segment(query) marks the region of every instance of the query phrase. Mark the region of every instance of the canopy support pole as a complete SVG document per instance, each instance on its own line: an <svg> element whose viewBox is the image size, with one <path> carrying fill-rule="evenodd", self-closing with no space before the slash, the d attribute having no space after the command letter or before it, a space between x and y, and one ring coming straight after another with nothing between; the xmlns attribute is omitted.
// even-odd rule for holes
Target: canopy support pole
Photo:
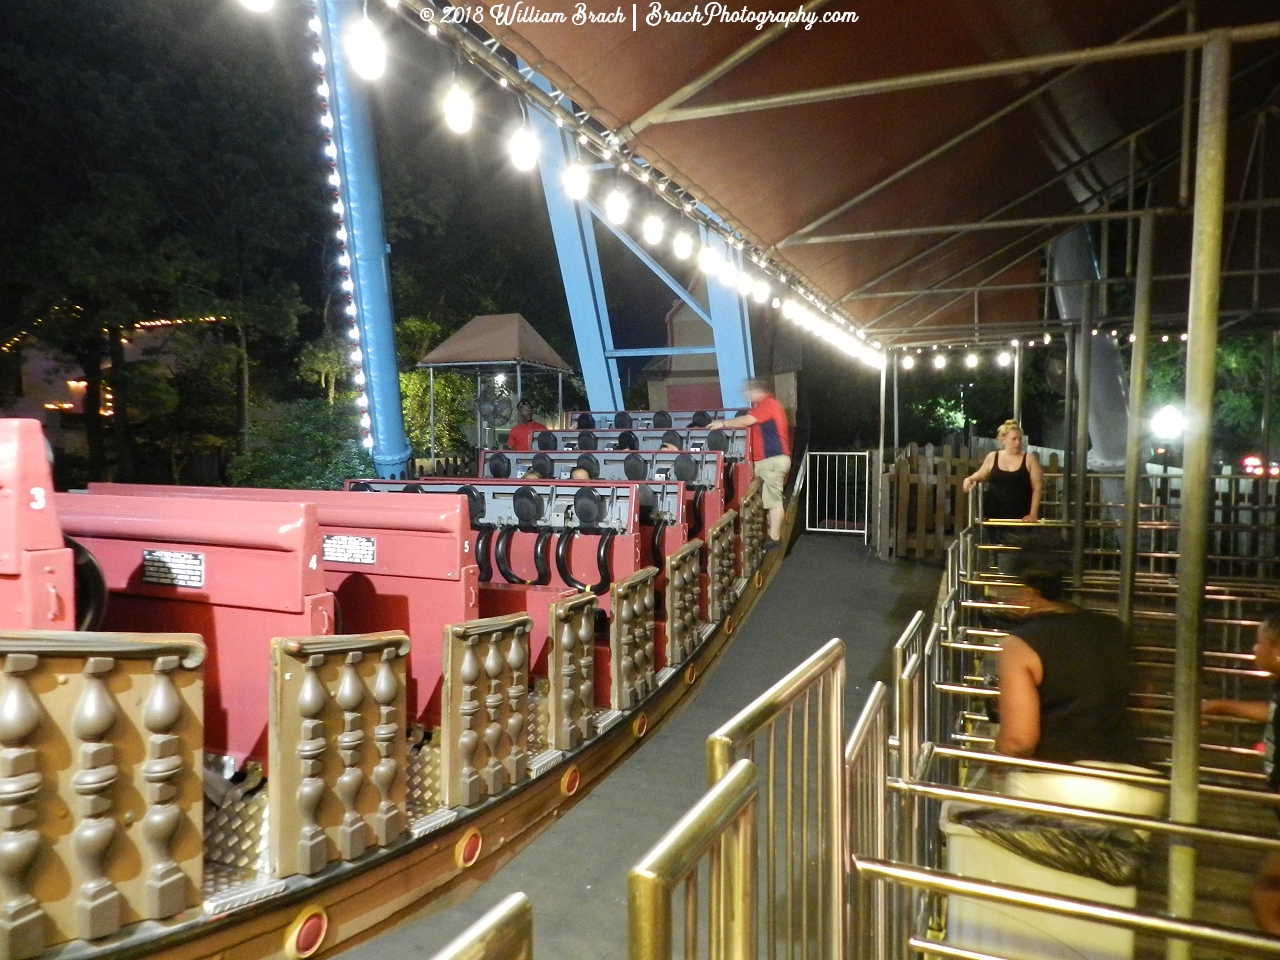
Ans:
<svg viewBox="0 0 1280 960"><path fill-rule="evenodd" d="M1125 491L1125 510L1122 531L1118 616L1128 626L1132 625L1133 598L1138 532L1138 513L1140 501L1143 452L1143 411L1145 406L1146 368L1151 311L1151 298L1155 217L1147 212L1140 221L1135 282L1133 345L1130 364L1129 412L1126 453Z"/></svg>
<svg viewBox="0 0 1280 960"><path fill-rule="evenodd" d="M1181 521L1179 539L1172 765L1170 780L1170 820L1176 823L1195 824L1198 818L1200 706L1200 658L1210 498L1213 488L1211 451L1217 339L1231 51L1230 31L1214 30L1203 48L1195 174L1189 303ZM1174 917L1191 918L1195 903L1195 847L1173 837L1169 851L1168 913ZM1190 960L1191 943L1169 940L1166 952L1170 960Z"/></svg>
<svg viewBox="0 0 1280 960"><path fill-rule="evenodd" d="M886 428L886 396L887 374L886 366L882 365L880 369L879 410L879 438L877 459L873 470L868 471L869 482L875 485L874 503L875 507L874 523L872 518L867 518L867 530L875 529L877 533L882 529L879 520L882 508L881 499L884 485L880 479L884 471ZM897 388L895 363L895 435L897 430L896 417L896 396ZM875 549L880 550L880 545L877 541ZM891 363L893 358L888 358Z"/></svg>
<svg viewBox="0 0 1280 960"><path fill-rule="evenodd" d="M734 409L748 406L743 389L743 382L754 374L748 311L744 298L734 286L728 286L708 277L706 283L708 306L715 347L715 351L723 409ZM702 245L711 247L721 259L730 262L740 273L742 266L741 253L729 245L719 236L701 227Z"/></svg>
<svg viewBox="0 0 1280 960"><path fill-rule="evenodd" d="M430 468L433 476L435 472L436 444L435 417L434 382L434 368L429 368L429 446Z"/></svg>
<svg viewBox="0 0 1280 960"><path fill-rule="evenodd" d="M560 428L564 427L563 378L563 372L557 372L557 398L558 424Z"/></svg>
<svg viewBox="0 0 1280 960"><path fill-rule="evenodd" d="M900 448L899 403L899 386L898 382L899 372L899 361L893 360L890 353L886 350L886 358L893 366L893 448L896 460L897 452Z"/></svg>
<svg viewBox="0 0 1280 960"><path fill-rule="evenodd" d="M1021 425L1022 419L1022 380L1023 346L1022 340L1018 339L1014 350L1013 361L1014 366L1013 375L1013 409L1012 418Z"/></svg>
<svg viewBox="0 0 1280 960"><path fill-rule="evenodd" d="M1077 339L1077 376L1076 427L1073 472L1075 477L1076 497L1074 520L1073 564L1072 571L1073 584L1078 587L1083 585L1085 539L1087 532L1086 524L1089 498L1088 460L1089 440L1089 414L1091 381L1093 302L1095 284L1091 281L1085 281Z"/></svg>

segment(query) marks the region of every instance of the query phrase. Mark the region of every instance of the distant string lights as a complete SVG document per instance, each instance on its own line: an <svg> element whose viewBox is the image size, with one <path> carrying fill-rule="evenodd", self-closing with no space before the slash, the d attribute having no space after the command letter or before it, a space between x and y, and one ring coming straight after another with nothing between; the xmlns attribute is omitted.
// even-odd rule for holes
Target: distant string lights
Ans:
<svg viewBox="0 0 1280 960"><path fill-rule="evenodd" d="M878 369L885 366L887 354L834 306L823 302L813 291L719 219L679 185L627 150L622 142L578 108L564 106L568 99L559 90L547 95L533 87L528 76L496 61L498 42L483 42L487 55L483 70L505 88L514 88L521 97L521 124L506 138L510 163L519 171L532 171L538 165L542 144L528 123L526 103L539 107L561 128L571 129L580 152L585 147L616 168L603 187L601 204L606 220L619 229L629 222L634 203L626 183L639 182L663 207L675 210L682 221L708 233L710 240L697 251L697 262L705 274L758 304L770 304L784 316L840 350ZM314 7L310 27L317 44L311 56L319 72L320 119L333 202L346 311L351 322L352 364L362 363L343 197L323 42L324 25ZM386 70L387 47L376 24L368 17L367 9L346 30L339 46L354 72L365 80L377 80ZM671 254L684 261L695 255L694 232L686 227L670 230L660 213L649 211L639 224L644 243L656 249L669 237ZM447 128L461 136L474 127L475 105L472 93L456 76L439 104ZM578 159L563 170L560 183L570 199L583 202L592 196L592 172ZM273 8L275 0L240 0L248 10L263 14ZM358 407L367 411L363 372L356 373ZM428 37L442 39L433 16L423 16ZM362 414L365 447L372 447L367 413ZM411 1L404 5L416 14L432 9ZM791 291L790 297L774 296L773 283ZM461 34L451 40L467 56ZM400 0L384 0L392 10L401 6ZM722 256L717 249L722 242L730 255ZM739 256L753 266L736 266Z"/></svg>

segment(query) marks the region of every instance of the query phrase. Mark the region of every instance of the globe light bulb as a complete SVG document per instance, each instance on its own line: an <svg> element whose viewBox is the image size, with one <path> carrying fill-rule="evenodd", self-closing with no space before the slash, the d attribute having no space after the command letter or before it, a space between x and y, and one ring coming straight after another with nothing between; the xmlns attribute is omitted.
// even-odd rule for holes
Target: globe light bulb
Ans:
<svg viewBox="0 0 1280 960"><path fill-rule="evenodd" d="M622 190L614 189L605 199L604 207L606 215L611 223L618 225L625 223L629 212L629 202Z"/></svg>
<svg viewBox="0 0 1280 960"><path fill-rule="evenodd" d="M692 252L693 245L692 238L686 232L680 232L675 237L673 241L673 251L676 257L681 260L688 259Z"/></svg>
<svg viewBox="0 0 1280 960"><path fill-rule="evenodd" d="M274 6L275 0L240 0L241 4L247 9L252 12L258 14L269 12Z"/></svg>
<svg viewBox="0 0 1280 960"><path fill-rule="evenodd" d="M946 364L946 356L941 353L934 355L933 364L936 369L941 370L945 368Z"/></svg>
<svg viewBox="0 0 1280 960"><path fill-rule="evenodd" d="M719 268L720 258L716 251L710 247L703 247L699 252L697 261L699 269L703 272L709 275L717 272Z"/></svg>
<svg viewBox="0 0 1280 960"><path fill-rule="evenodd" d="M914 356L908 355L902 359L901 364L902 369L907 370L913 369L915 364Z"/></svg>
<svg viewBox="0 0 1280 960"><path fill-rule="evenodd" d="M1007 367L1011 362L1011 354L1007 351L1001 351L997 357L997 362L1000 367Z"/></svg>
<svg viewBox="0 0 1280 960"><path fill-rule="evenodd" d="M1052 338L1049 333L1045 333L1043 339L1043 344L1048 345L1052 342Z"/></svg>
<svg viewBox="0 0 1280 960"><path fill-rule="evenodd" d="M979 362L979 356L973 353L968 353L965 358L965 364L969 369L973 369L977 367Z"/></svg>
<svg viewBox="0 0 1280 960"><path fill-rule="evenodd" d="M529 171L536 167L540 150L540 144L535 134L526 126L522 126L512 134L508 144L508 150L513 165L520 171Z"/></svg>
<svg viewBox="0 0 1280 960"><path fill-rule="evenodd" d="M657 215L650 215L645 218L642 227L642 233L644 241L650 245L656 245L660 243L663 237L664 229L662 220Z"/></svg>
<svg viewBox="0 0 1280 960"><path fill-rule="evenodd" d="M721 283L731 287L735 285L738 272L733 263L726 259L719 264L717 276Z"/></svg>
<svg viewBox="0 0 1280 960"><path fill-rule="evenodd" d="M589 173L581 164L574 163L565 168L562 174L562 184L568 197L574 200L582 200L587 196L589 187Z"/></svg>
<svg viewBox="0 0 1280 960"><path fill-rule="evenodd" d="M769 299L770 289L768 284L762 280L757 280L752 287L752 296L756 303L764 304Z"/></svg>
<svg viewBox="0 0 1280 960"><path fill-rule="evenodd" d="M1185 427L1185 419L1181 411L1171 405L1166 405L1155 414L1151 421L1151 429L1154 436L1163 440L1175 440L1183 434Z"/></svg>
<svg viewBox="0 0 1280 960"><path fill-rule="evenodd" d="M387 54L387 47L378 29L366 15L355 21L346 32L344 47L353 69L361 78L371 81L379 79L385 73Z"/></svg>
<svg viewBox="0 0 1280 960"><path fill-rule="evenodd" d="M474 114L474 104L471 97L456 81L451 87L444 98L442 105L446 124L450 130L460 134L468 132L472 126Z"/></svg>
<svg viewBox="0 0 1280 960"><path fill-rule="evenodd" d="M754 285L753 281L745 271L738 276L737 288L739 295L745 297L750 295Z"/></svg>

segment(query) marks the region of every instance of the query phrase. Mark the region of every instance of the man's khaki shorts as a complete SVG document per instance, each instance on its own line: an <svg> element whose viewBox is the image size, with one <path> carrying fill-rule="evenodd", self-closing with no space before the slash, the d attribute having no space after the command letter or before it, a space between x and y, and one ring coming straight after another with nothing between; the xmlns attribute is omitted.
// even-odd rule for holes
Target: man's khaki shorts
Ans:
<svg viewBox="0 0 1280 960"><path fill-rule="evenodd" d="M785 481L791 465L791 458L785 454L754 461L754 475L762 480L763 487L762 498L765 509L783 508L783 492Z"/></svg>

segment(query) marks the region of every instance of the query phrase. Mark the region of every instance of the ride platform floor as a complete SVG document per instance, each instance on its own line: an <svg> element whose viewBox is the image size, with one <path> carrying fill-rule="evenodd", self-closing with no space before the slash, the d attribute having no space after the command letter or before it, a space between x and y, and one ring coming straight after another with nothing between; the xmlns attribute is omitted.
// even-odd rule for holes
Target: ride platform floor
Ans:
<svg viewBox="0 0 1280 960"><path fill-rule="evenodd" d="M626 873L705 791L705 739L716 728L833 636L844 639L847 651L846 734L852 726L875 680L889 680L892 644L918 608L932 611L942 573L939 567L905 561L882 562L871 557L861 542L848 536L811 534L800 537L763 596L694 699L595 789L466 900L450 909L431 913L345 952L345 960L426 960L508 894L521 890L533 900L535 956L569 960L624 960L627 954Z"/></svg>

